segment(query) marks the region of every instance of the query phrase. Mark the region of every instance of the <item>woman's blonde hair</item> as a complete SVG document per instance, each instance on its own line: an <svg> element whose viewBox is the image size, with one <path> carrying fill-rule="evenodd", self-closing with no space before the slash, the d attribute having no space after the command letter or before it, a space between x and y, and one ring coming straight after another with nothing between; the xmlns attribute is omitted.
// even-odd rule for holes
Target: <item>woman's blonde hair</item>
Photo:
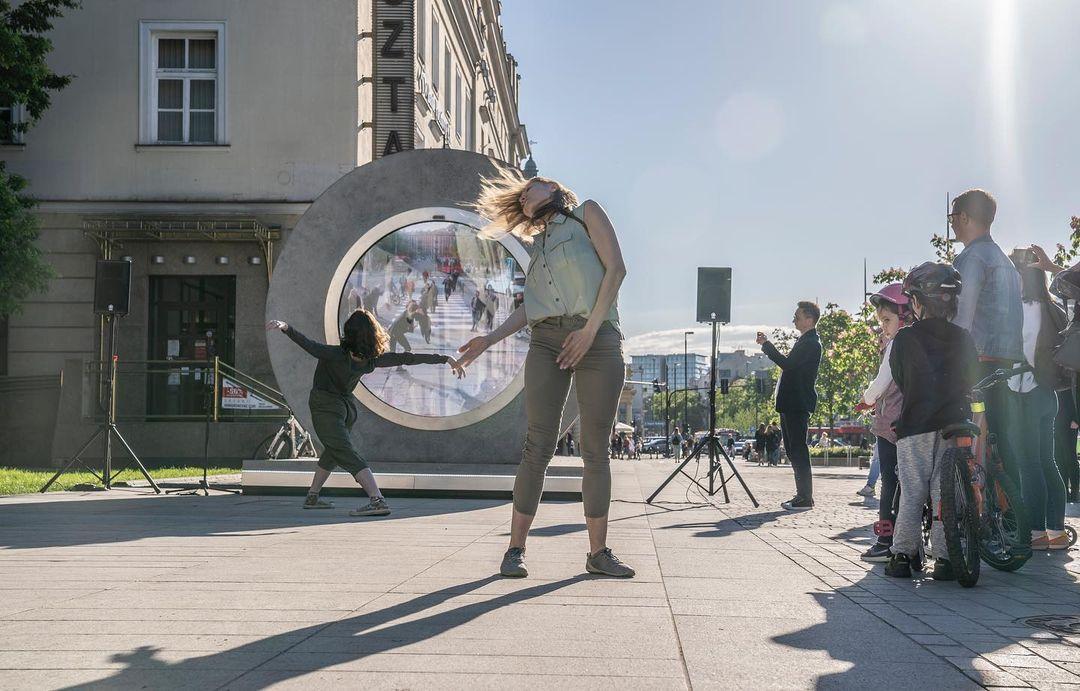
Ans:
<svg viewBox="0 0 1080 691"><path fill-rule="evenodd" d="M510 169L503 169L491 177L481 180L481 192L478 200L473 206L478 213L491 222L479 234L486 239L495 239L509 233L525 241L540 232L551 211L562 211L567 213L578 205L578 199L574 192L557 181L549 178L539 177L524 179L517 172ZM534 219L526 216L520 202L521 195L528 186L538 182L554 185L555 192L548 212Z"/></svg>

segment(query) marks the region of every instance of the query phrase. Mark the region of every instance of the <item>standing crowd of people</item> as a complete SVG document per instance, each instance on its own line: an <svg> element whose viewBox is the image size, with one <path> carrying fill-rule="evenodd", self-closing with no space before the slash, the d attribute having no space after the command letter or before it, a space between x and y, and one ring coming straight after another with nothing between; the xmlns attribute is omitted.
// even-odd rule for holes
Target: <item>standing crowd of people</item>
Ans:
<svg viewBox="0 0 1080 691"><path fill-rule="evenodd" d="M871 496L880 474L881 492L875 542L862 556L865 561L886 563L886 575L905 578L923 567L923 506L940 506L941 459L951 443L944 432L970 420L972 387L997 371L1016 369L1018 373L985 391L986 427L994 436L1006 472L1018 488L1031 528L1031 547L1035 550L1064 550L1070 545L1064 522L1066 502L1078 500L1076 370L1080 368L1080 334L1070 345L1065 338L1077 328L1075 306L1067 303L1080 297L1080 268L1057 267L1039 245L1019 247L1007 255L994 240L990 230L996 215L996 201L986 190L972 189L954 199L948 221L963 249L952 264L929 261L911 270L902 283L889 284L869 298L880 324L881 367L864 393L860 409L873 411L872 431L876 436L875 457L863 496ZM786 357L761 334L757 335L764 351L782 370L777 399L785 445L795 473L796 493L782 508L806 511L814 506L805 423L816 407L815 380L822 350L815 328L819 313L815 304L803 302L796 311L794 323L801 336ZM930 542L934 579L954 580L939 516L934 518ZM1065 308L1051 296L1050 288L1063 300ZM1065 309L1072 306L1073 326ZM1058 276L1048 288L1048 275Z"/></svg>

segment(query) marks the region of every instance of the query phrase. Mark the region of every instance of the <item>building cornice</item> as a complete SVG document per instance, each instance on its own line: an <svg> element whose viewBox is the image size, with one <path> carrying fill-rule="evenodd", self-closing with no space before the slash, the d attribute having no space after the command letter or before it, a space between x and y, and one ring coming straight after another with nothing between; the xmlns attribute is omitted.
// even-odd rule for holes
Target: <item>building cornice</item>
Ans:
<svg viewBox="0 0 1080 691"><path fill-rule="evenodd" d="M178 201L172 200L148 201L99 200L47 200L38 202L34 210L38 213L62 213L85 214L120 213L143 214L268 214L301 215L310 207L310 202L227 201Z"/></svg>

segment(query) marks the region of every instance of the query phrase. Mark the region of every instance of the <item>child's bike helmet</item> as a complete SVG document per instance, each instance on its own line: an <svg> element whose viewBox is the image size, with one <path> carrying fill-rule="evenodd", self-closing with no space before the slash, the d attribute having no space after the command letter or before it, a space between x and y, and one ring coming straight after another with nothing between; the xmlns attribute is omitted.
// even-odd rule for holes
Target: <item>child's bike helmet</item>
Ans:
<svg viewBox="0 0 1080 691"><path fill-rule="evenodd" d="M869 302L876 308L880 308L883 304L888 303L894 305L896 308L901 320L908 321L911 315L910 299L903 291L903 284L898 282L886 285L874 294L869 295Z"/></svg>
<svg viewBox="0 0 1080 691"><path fill-rule="evenodd" d="M921 302L933 301L948 302L953 301L961 293L962 283L960 273L949 264L930 262L925 262L911 270L905 278L902 285L902 293L909 297L917 296Z"/></svg>
<svg viewBox="0 0 1080 691"><path fill-rule="evenodd" d="M1049 288L1050 292L1061 298L1075 301L1080 299L1080 264L1058 273L1053 279Z"/></svg>

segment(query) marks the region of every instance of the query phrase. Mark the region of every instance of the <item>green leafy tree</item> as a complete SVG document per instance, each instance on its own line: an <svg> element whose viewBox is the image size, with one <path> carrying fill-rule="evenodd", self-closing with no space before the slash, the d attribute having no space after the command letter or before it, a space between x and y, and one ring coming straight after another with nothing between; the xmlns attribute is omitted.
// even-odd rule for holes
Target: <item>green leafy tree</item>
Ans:
<svg viewBox="0 0 1080 691"><path fill-rule="evenodd" d="M908 271L898 267L890 267L879 272L872 277L872 281L874 285L886 285L891 283L902 282L907 275Z"/></svg>
<svg viewBox="0 0 1080 691"><path fill-rule="evenodd" d="M675 391L670 394L670 403L667 411L671 425L678 424L681 429L685 423L689 423L692 429L699 430L706 428L708 414L707 397L696 391ZM663 422L665 413L665 392L652 395L649 404L653 419ZM686 401L686 416L683 415L683 401Z"/></svg>
<svg viewBox="0 0 1080 691"><path fill-rule="evenodd" d="M733 381L726 395L717 390L716 403L716 424L718 428L729 428L744 431L754 427L759 424L779 423L779 415L775 412L771 386L780 372L776 367L772 374L772 380L767 380L764 389L758 390L755 378L745 377Z"/></svg>
<svg viewBox="0 0 1080 691"><path fill-rule="evenodd" d="M2 124L0 134L4 140L10 140L16 132L26 132L43 114L51 103L51 93L67 86L72 77L58 75L49 68L46 60L53 44L47 36L53 25L53 20L61 16L64 10L79 7L77 0L27 0L15 6L8 0L0 0L0 102L6 105L21 104L28 115L28 122ZM25 179L7 171L4 163L0 161L0 317L19 312L22 301L32 293L45 290L54 273L36 244L38 233L37 221L32 212L34 201L24 193L27 183Z"/></svg>
<svg viewBox="0 0 1080 691"><path fill-rule="evenodd" d="M828 303L817 326L823 352L818 378L819 406L812 420L816 424L833 428L837 420L854 416L854 407L859 402L862 391L878 364L878 341L870 318L862 315L854 315L842 309L835 303Z"/></svg>
<svg viewBox="0 0 1080 691"><path fill-rule="evenodd" d="M1068 267L1080 252L1080 217L1072 216L1070 223L1070 237L1068 246L1061 243L1057 244L1057 250L1054 256L1054 262L1060 266Z"/></svg>
<svg viewBox="0 0 1080 691"><path fill-rule="evenodd" d="M956 258L956 252L952 241L941 235L934 233L931 239L931 244L934 248L936 257L938 261L951 264Z"/></svg>

